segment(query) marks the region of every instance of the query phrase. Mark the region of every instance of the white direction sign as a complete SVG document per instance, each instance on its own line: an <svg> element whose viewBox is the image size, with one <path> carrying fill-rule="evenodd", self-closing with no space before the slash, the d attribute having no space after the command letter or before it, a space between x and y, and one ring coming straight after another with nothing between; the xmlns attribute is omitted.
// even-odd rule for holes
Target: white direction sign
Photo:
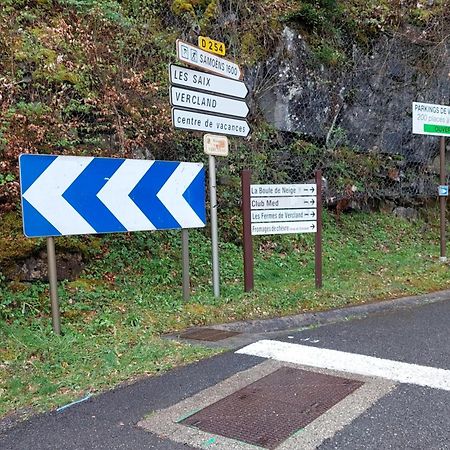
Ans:
<svg viewBox="0 0 450 450"><path fill-rule="evenodd" d="M204 131L214 133L231 135L245 137L250 133L250 128L248 124L245 120L223 117L186 110L174 108L172 108L172 121L175 128L192 130L197 131Z"/></svg>
<svg viewBox="0 0 450 450"><path fill-rule="evenodd" d="M222 77L208 73L202 72L171 64L170 67L170 82L176 85L215 93L240 98L245 98L249 92L244 82Z"/></svg>
<svg viewBox="0 0 450 450"><path fill-rule="evenodd" d="M412 116L413 122L413 133L416 134L440 136L450 136L450 106L443 105L413 102L413 112Z"/></svg>
<svg viewBox="0 0 450 450"><path fill-rule="evenodd" d="M251 209L254 210L287 209L304 208L316 208L316 196L307 197L306 196L302 197L271 197L251 198Z"/></svg>
<svg viewBox="0 0 450 450"><path fill-rule="evenodd" d="M251 211L251 223L276 222L301 221L316 221L316 209L286 209L284 210L255 210Z"/></svg>
<svg viewBox="0 0 450 450"><path fill-rule="evenodd" d="M245 118L248 115L249 109L245 101L223 97L177 87L172 86L170 92L170 100L172 105L181 107L227 115L241 117Z"/></svg>
<svg viewBox="0 0 450 450"><path fill-rule="evenodd" d="M237 80L241 79L243 76L242 72L238 65L230 61L207 52L195 46L180 40L177 40L176 44L177 52L177 56L179 60L188 64L202 69L211 72L230 78Z"/></svg>
<svg viewBox="0 0 450 450"><path fill-rule="evenodd" d="M251 197L283 196L306 196L304 195L315 196L316 194L316 184L252 184L251 187Z"/></svg>
<svg viewBox="0 0 450 450"><path fill-rule="evenodd" d="M304 233L313 233L317 231L317 226L315 221L305 221L303 222L292 222L270 223L252 223L251 228L251 234L254 235L279 234Z"/></svg>

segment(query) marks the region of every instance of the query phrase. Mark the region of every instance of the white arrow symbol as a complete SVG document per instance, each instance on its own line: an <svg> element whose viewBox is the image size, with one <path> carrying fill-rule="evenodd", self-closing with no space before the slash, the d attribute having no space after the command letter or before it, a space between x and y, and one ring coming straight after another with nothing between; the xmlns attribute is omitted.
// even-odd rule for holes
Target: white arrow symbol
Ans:
<svg viewBox="0 0 450 450"><path fill-rule="evenodd" d="M203 227L204 224L183 196L185 192L202 169L202 164L198 163L186 163L179 165L159 191L157 196L174 218L178 222L182 228Z"/></svg>
<svg viewBox="0 0 450 450"><path fill-rule="evenodd" d="M131 199L129 196L130 193L150 168L154 161L142 160L130 160L126 159L123 163L110 179L98 193L97 196L111 212L128 231L151 230L157 229L148 219L145 215Z"/></svg>
<svg viewBox="0 0 450 450"><path fill-rule="evenodd" d="M63 235L82 234L91 234L96 232L89 224L62 196L69 187L91 162L94 158L87 157L75 159L71 157L59 156L48 167L25 192L23 196L47 221Z"/></svg>

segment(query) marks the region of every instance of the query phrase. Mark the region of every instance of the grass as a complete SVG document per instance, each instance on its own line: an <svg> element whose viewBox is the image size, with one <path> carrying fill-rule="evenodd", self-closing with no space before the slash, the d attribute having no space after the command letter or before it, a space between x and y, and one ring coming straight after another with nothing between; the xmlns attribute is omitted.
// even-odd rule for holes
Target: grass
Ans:
<svg viewBox="0 0 450 450"><path fill-rule="evenodd" d="M371 301L433 291L450 287L447 265L439 263L439 230L437 221L408 222L385 214L345 214L338 225L330 214L325 217L323 290L314 289L314 235L305 235L255 238L255 291L243 294L241 248L233 244L220 244L222 293L219 299L213 298L210 280L210 244L203 231L194 231L190 233L192 298L187 304L182 301L180 255L181 251L180 234L176 232L143 233L105 236L93 251L94 257L78 281L59 283L63 336L52 334L47 283L0 283L0 335L3 345L0 349L0 417L12 411L30 407L38 411L60 406L90 393L100 392L121 382L145 375L151 375L212 355L213 351L161 339L161 334L194 326L246 319L264 318L315 310L323 310Z"/></svg>

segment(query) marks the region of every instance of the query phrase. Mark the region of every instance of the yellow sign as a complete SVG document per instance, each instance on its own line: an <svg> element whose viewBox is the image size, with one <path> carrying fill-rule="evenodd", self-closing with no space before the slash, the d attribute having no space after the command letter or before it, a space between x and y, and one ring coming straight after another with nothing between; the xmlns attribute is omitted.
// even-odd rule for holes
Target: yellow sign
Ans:
<svg viewBox="0 0 450 450"><path fill-rule="evenodd" d="M221 42L213 40L207 37L199 36L198 39L198 44L200 48L207 51L218 55L225 56L225 44Z"/></svg>

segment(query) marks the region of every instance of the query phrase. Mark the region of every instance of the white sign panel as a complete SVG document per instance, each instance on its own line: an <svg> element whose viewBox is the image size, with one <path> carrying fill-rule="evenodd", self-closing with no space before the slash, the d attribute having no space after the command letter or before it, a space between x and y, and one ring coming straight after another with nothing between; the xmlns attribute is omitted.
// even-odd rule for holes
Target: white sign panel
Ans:
<svg viewBox="0 0 450 450"><path fill-rule="evenodd" d="M317 226L315 221L303 222L293 222L271 223L252 223L251 228L251 234L254 235L277 234L305 233L311 233L316 232Z"/></svg>
<svg viewBox="0 0 450 450"><path fill-rule="evenodd" d="M180 109L172 108L172 120L175 128L185 129L197 131L204 131L214 133L223 134L246 137L250 132L250 128L248 124L245 120L223 117Z"/></svg>
<svg viewBox="0 0 450 450"><path fill-rule="evenodd" d="M281 197L251 198L251 209L254 210L287 209L304 208L316 208L316 197L308 197Z"/></svg>
<svg viewBox="0 0 450 450"><path fill-rule="evenodd" d="M227 115L241 117L245 118L248 115L249 109L247 105L244 101L209 94L172 86L170 92L171 105L181 107Z"/></svg>
<svg viewBox="0 0 450 450"><path fill-rule="evenodd" d="M242 78L242 72L238 65L230 61L207 52L197 47L177 39L176 45L177 51L177 56L179 60L193 66L230 78L238 80Z"/></svg>
<svg viewBox="0 0 450 450"><path fill-rule="evenodd" d="M287 209L283 210L256 210L251 211L251 223L274 222L302 221L309 221L316 220L316 209Z"/></svg>
<svg viewBox="0 0 450 450"><path fill-rule="evenodd" d="M240 98L245 98L249 92L244 82L222 77L208 73L202 72L171 64L170 67L170 82L176 85L215 93Z"/></svg>
<svg viewBox="0 0 450 450"><path fill-rule="evenodd" d="M304 195L315 196L316 194L316 184L255 184L251 186L250 193L252 197L282 196L306 196Z"/></svg>
<svg viewBox="0 0 450 450"><path fill-rule="evenodd" d="M228 138L225 136L216 135L212 134L204 134L204 153L208 155L215 156L228 156Z"/></svg>
<svg viewBox="0 0 450 450"><path fill-rule="evenodd" d="M418 134L440 136L450 136L450 106L441 105L415 102L413 102L413 112L412 116L413 122L413 133Z"/></svg>

